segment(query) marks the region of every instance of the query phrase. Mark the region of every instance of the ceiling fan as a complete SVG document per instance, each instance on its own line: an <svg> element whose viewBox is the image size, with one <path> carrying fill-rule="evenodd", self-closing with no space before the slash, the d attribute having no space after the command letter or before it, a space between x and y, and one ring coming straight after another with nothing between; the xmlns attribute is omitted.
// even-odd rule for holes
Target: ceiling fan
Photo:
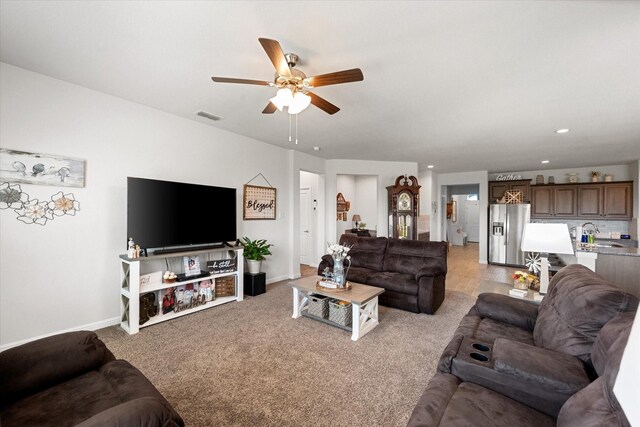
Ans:
<svg viewBox="0 0 640 427"><path fill-rule="evenodd" d="M248 84L275 87L279 88L277 94L272 98L262 113L271 114L277 110L281 111L286 106L289 114L296 114L305 109L308 105L312 104L331 115L339 111L338 107L310 91L308 89L325 86L360 81L364 79L362 71L358 68L309 77L303 72L295 67L298 61L298 55L291 53L285 55L278 41L259 37L259 41L276 69L274 81L267 81L220 77L212 77L213 82Z"/></svg>

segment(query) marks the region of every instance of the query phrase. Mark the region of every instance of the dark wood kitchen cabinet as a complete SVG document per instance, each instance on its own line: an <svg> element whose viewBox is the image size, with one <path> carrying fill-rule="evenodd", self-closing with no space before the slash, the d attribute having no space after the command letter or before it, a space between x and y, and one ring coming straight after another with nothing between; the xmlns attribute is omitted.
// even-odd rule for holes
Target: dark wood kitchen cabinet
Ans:
<svg viewBox="0 0 640 427"><path fill-rule="evenodd" d="M628 220L632 218L633 210L633 182L629 181L624 182L571 184L539 185L531 186L531 218L552 218L595 219Z"/></svg>
<svg viewBox="0 0 640 427"><path fill-rule="evenodd" d="M532 203L531 214L532 218L559 218L557 217L568 218L575 217L577 213L576 187L572 185L539 185L537 186L531 186L531 199Z"/></svg>
<svg viewBox="0 0 640 427"><path fill-rule="evenodd" d="M632 196L633 188L633 182L625 182L627 183L604 184L603 193L604 200L603 209L603 216L608 219L612 218L619 219L631 219L633 215L633 200Z"/></svg>
<svg viewBox="0 0 640 427"><path fill-rule="evenodd" d="M497 200L502 198L507 190L520 190L523 195L523 201L528 202L530 199L530 187L531 179L522 179L524 180L500 181L489 181L488 185L489 189L489 195L490 203L493 203Z"/></svg>

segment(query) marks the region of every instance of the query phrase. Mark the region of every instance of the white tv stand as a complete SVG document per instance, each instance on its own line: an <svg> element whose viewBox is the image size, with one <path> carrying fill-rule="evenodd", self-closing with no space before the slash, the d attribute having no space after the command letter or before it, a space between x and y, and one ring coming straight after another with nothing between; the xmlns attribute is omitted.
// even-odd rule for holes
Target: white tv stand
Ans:
<svg viewBox="0 0 640 427"><path fill-rule="evenodd" d="M141 328L230 302L243 300L243 265L243 247L214 248L149 256L132 259L120 254L121 272L121 289L120 293L121 305L121 327L130 334L138 333ZM174 265L182 265L182 257L199 255L216 256L220 259L224 259L223 255L230 251L235 251L237 258L237 267L236 271L205 276L173 283L161 282L141 289L139 276L161 270L165 272L164 264L168 263L170 258ZM201 305L175 312L162 313L162 294L165 289L172 287L181 287L190 283L194 283L209 279L213 281L219 277L235 276L236 290L235 295L218 297ZM142 325L140 325L140 296L149 293L155 293L158 315L151 317ZM202 266L202 270L206 270L206 261ZM157 267L163 264L163 268ZM175 263L179 260L179 264Z"/></svg>

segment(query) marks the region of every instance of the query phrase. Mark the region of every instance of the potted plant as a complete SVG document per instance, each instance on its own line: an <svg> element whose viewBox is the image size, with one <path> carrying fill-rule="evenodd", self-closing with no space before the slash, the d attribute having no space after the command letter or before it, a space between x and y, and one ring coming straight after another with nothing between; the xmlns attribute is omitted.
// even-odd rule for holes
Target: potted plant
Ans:
<svg viewBox="0 0 640 427"><path fill-rule="evenodd" d="M247 237L243 237L240 241L244 249L244 257L247 261L247 272L251 274L256 274L260 273L261 266L261 262L266 259L266 256L271 255L270 248L273 244L268 244L265 239L260 239L252 240Z"/></svg>

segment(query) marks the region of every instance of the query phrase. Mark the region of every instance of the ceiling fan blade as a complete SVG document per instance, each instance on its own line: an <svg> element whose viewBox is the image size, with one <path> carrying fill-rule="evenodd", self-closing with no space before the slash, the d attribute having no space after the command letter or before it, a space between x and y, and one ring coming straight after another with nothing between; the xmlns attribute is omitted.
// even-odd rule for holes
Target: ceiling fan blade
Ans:
<svg viewBox="0 0 640 427"><path fill-rule="evenodd" d="M269 102L269 103L262 112L262 114L270 114L274 113L277 109L276 105L271 102Z"/></svg>
<svg viewBox="0 0 640 427"><path fill-rule="evenodd" d="M278 41L270 39L263 38L259 38L259 41L269 57L279 75L285 77L291 77L291 73L286 59L283 51Z"/></svg>
<svg viewBox="0 0 640 427"><path fill-rule="evenodd" d="M316 76L310 77L307 79L310 87L317 87L351 82L362 81L364 78L362 71L358 68L342 71Z"/></svg>
<svg viewBox="0 0 640 427"><path fill-rule="evenodd" d="M233 78L219 77L215 77L215 76L211 78L214 82L229 83L250 84L255 85L270 86L272 83L264 81L257 80L243 79Z"/></svg>
<svg viewBox="0 0 640 427"><path fill-rule="evenodd" d="M306 92L307 95L311 97L311 104L312 104L329 114L332 115L340 111L340 108L334 105L317 95L311 92Z"/></svg>

